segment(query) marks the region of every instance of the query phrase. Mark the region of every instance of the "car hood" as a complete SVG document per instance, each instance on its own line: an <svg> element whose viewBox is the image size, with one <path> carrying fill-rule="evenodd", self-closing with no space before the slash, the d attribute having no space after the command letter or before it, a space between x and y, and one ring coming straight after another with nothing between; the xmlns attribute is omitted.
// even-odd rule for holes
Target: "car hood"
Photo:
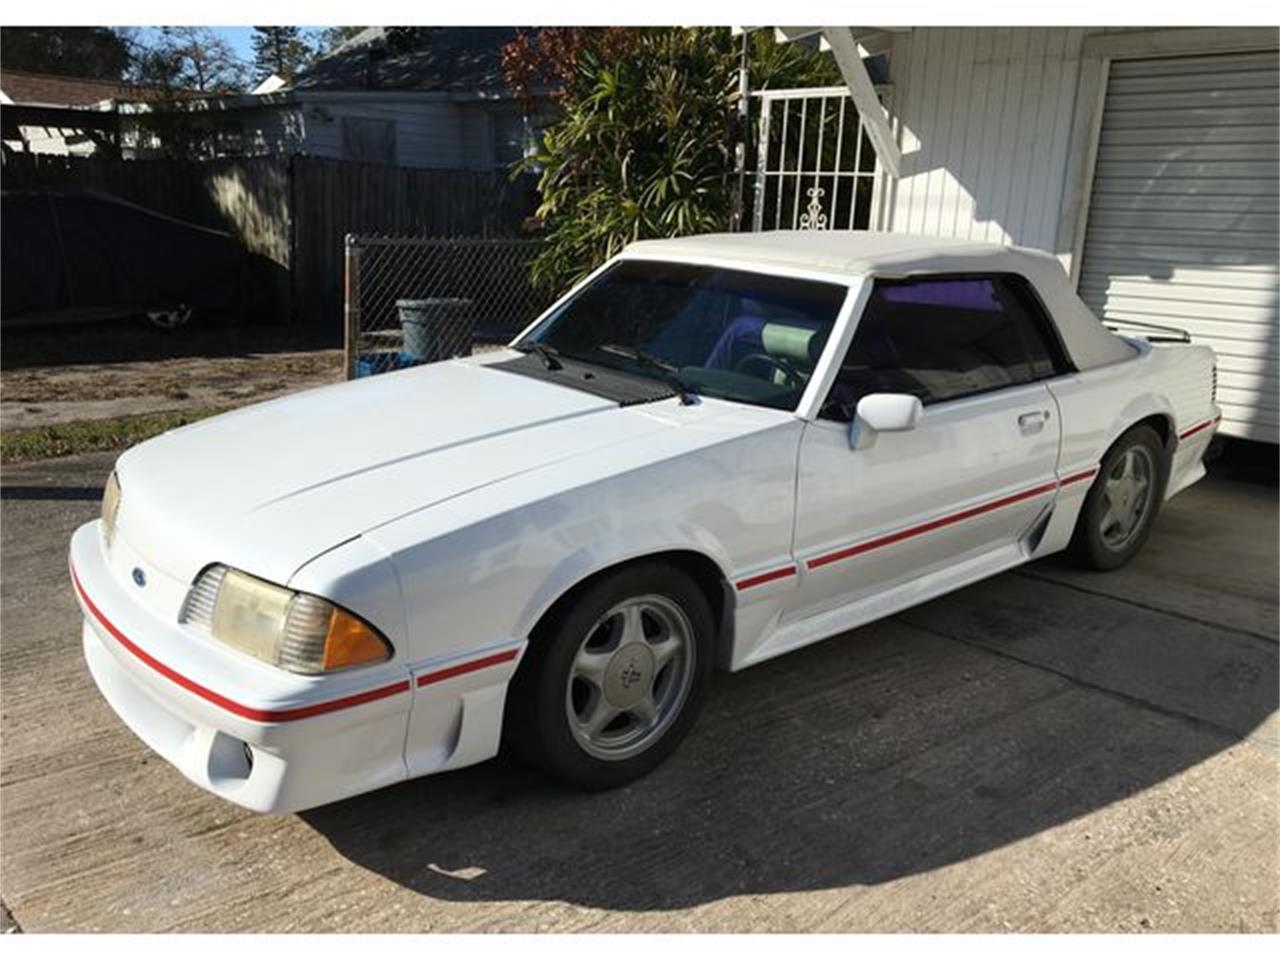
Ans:
<svg viewBox="0 0 1280 960"><path fill-rule="evenodd" d="M207 564L220 561L282 584L313 557L378 525L528 471L672 427L670 419L656 414L676 402L621 408L612 401L468 361L451 361L313 390L238 410L161 435L124 453L117 466L122 495L117 527L135 549L164 572L188 582Z"/></svg>

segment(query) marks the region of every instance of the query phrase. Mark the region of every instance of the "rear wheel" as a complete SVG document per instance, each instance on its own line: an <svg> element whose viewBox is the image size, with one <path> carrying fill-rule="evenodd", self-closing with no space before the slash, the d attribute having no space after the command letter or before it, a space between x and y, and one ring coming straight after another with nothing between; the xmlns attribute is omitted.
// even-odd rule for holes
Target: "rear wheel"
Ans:
<svg viewBox="0 0 1280 960"><path fill-rule="evenodd" d="M1083 506L1068 551L1069 557L1079 565L1096 570L1112 570L1124 565L1139 551L1149 535L1159 510L1165 485L1167 468L1165 452L1156 431L1147 426L1137 426L1123 434L1106 454Z"/></svg>
<svg viewBox="0 0 1280 960"><path fill-rule="evenodd" d="M506 739L525 758L572 784L590 789L607 789L633 780L652 770L673 751L694 723L711 671L713 620L707 601L697 584L679 569L662 564L644 562L610 574L569 599L534 633L529 652L514 681L504 726Z"/></svg>

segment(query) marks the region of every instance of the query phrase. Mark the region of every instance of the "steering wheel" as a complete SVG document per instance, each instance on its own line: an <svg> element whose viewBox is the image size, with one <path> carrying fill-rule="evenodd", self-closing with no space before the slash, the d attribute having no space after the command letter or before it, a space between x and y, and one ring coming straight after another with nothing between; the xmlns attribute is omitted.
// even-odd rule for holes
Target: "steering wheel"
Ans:
<svg viewBox="0 0 1280 960"><path fill-rule="evenodd" d="M786 387L795 388L802 386L805 378L790 360L761 352L757 352L746 355L735 363L733 368L735 372L751 375L746 368L755 362L762 361L770 367L770 374L774 371L780 371L788 381ZM764 379L773 379L770 375Z"/></svg>

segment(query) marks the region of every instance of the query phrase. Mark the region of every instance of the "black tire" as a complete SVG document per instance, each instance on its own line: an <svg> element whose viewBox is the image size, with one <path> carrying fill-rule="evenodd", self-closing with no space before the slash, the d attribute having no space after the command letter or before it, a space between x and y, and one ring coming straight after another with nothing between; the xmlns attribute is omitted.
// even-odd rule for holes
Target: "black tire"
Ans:
<svg viewBox="0 0 1280 960"><path fill-rule="evenodd" d="M1098 571L1110 571L1125 565L1139 552L1149 536L1163 501L1169 467L1167 453L1157 433L1150 426L1140 425L1130 429L1117 440L1105 455L1082 508L1066 554L1069 560L1078 566ZM1144 448L1155 471L1150 502L1139 521L1139 526L1122 547L1113 547L1104 540L1101 527L1107 506L1106 481L1126 454L1136 446Z"/></svg>
<svg viewBox="0 0 1280 960"><path fill-rule="evenodd" d="M638 779L653 770L671 754L692 727L701 708L713 668L715 624L708 600L696 582L682 570L662 562L638 562L601 577L563 599L534 631L528 650L512 683L504 718L504 740L521 758L571 785L590 790L610 789ZM607 612L635 597L657 596L678 607L692 628L692 677L682 701L673 709L665 731L636 755L621 759L602 759L587 752L574 736L565 702L575 657ZM652 678L655 684L662 673L659 669Z"/></svg>

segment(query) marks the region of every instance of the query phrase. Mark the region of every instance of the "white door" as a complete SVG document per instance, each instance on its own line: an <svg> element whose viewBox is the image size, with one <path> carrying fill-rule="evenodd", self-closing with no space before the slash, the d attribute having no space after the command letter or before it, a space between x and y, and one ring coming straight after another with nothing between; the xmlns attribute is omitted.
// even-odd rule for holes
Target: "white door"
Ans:
<svg viewBox="0 0 1280 960"><path fill-rule="evenodd" d="M1043 382L1065 371L1065 362L1024 282L1015 278L951 277L876 282L820 419L807 427L801 442L794 552L802 574L786 620L809 617L966 564L1017 557L1020 542L1046 513L1055 496L1060 427L1056 404ZM861 395L886 392L915 394L925 403L923 419L914 430L876 435L872 444L852 449L848 419Z"/></svg>
<svg viewBox="0 0 1280 960"><path fill-rule="evenodd" d="M1280 426L1280 321L1277 310L1280 215L1280 72L1277 52L1253 54L1116 61L1110 69L1079 280L1080 297L1105 321L1126 333L1125 323L1169 324L1188 330L1194 342L1211 345L1218 354L1217 400L1223 411L1222 433L1276 443Z"/></svg>

